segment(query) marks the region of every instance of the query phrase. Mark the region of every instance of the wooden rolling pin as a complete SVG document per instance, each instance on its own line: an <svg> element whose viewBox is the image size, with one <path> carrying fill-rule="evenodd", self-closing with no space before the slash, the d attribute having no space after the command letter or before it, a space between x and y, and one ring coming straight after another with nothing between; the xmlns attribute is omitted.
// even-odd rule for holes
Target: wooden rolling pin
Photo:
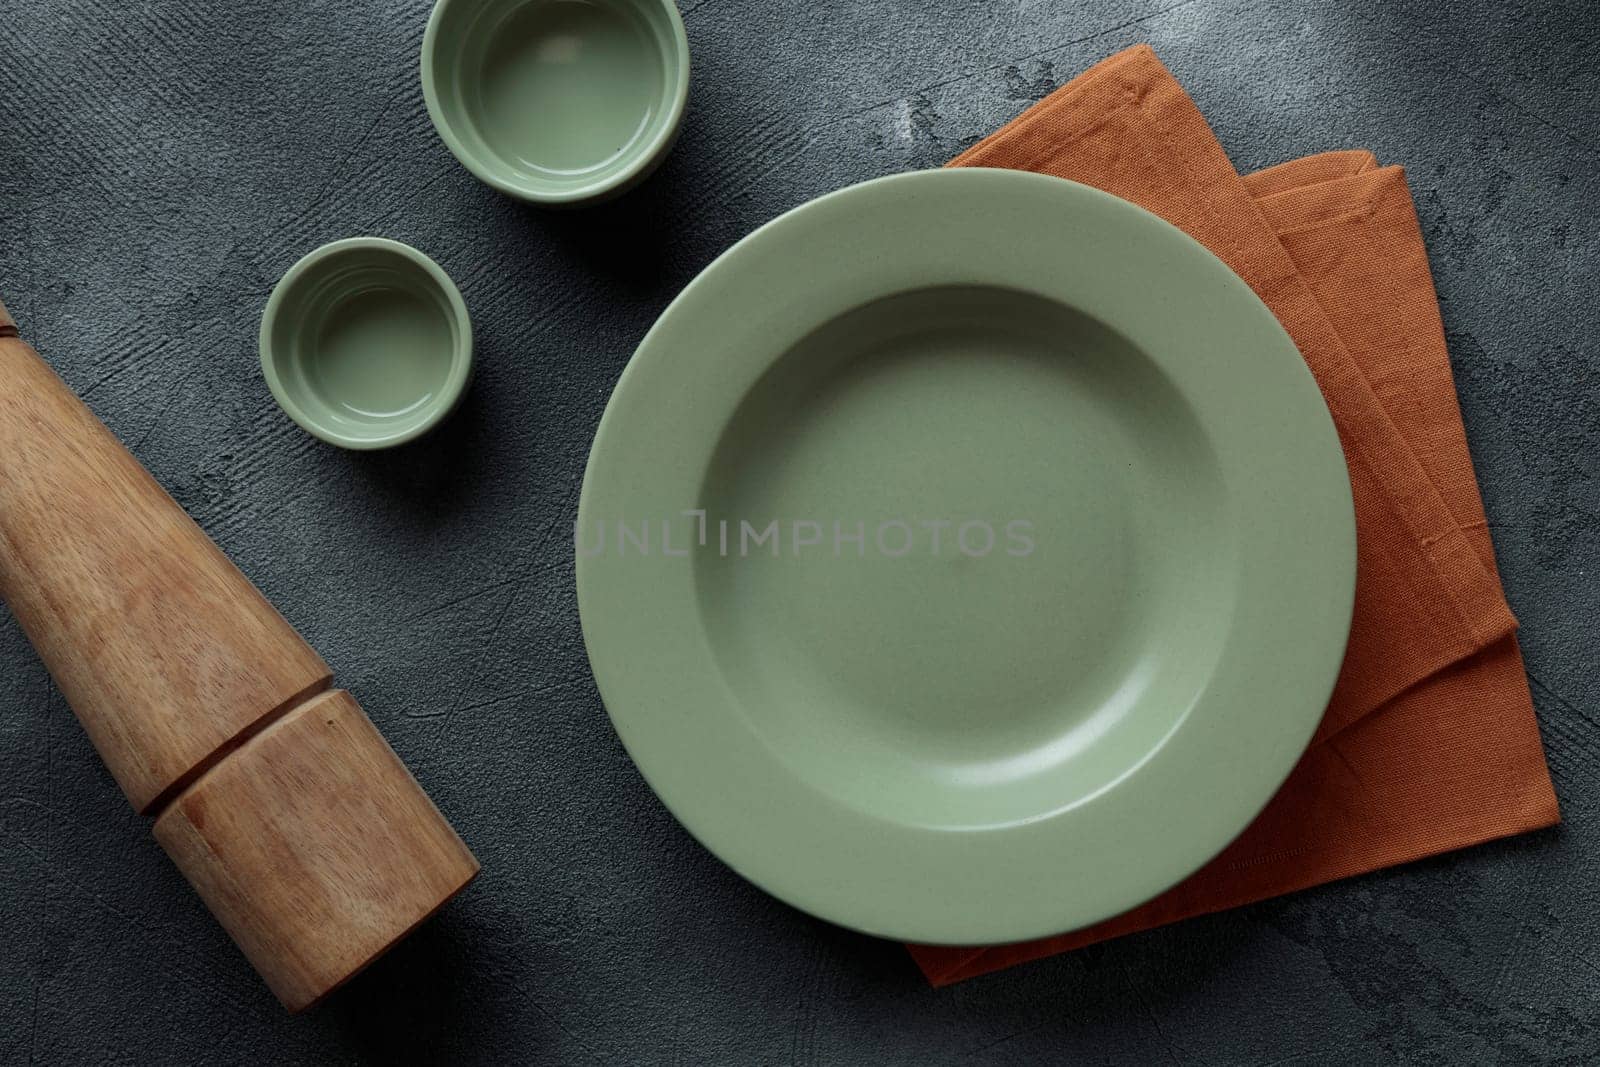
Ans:
<svg viewBox="0 0 1600 1067"><path fill-rule="evenodd" d="M479 870L474 858L348 693L331 688L331 670L30 347L0 303L0 590L115 778L138 812L155 816L154 835L287 1008L307 1008L385 951L469 882Z"/></svg>

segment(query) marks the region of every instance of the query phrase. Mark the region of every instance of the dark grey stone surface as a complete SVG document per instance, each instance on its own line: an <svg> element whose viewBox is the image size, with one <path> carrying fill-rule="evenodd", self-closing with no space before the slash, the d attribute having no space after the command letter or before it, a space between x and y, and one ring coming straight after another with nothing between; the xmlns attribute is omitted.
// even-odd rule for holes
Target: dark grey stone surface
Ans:
<svg viewBox="0 0 1600 1067"><path fill-rule="evenodd" d="M1590 4L1247 0L1016 2L686 0L696 71L685 135L659 175L623 202L579 214L543 214L474 182L431 133L415 74L424 0L239 3L0 0L0 291L38 348L331 662L482 859L485 874L465 896L314 1015L286 1017L129 810L9 616L0 615L0 1061L539 1062L1328 1064L1595 1061L1600 1055L1600 412L1600 226L1600 13ZM730 242L787 208L846 183L944 160L1095 59L1147 39L1190 90L1241 169L1333 147L1365 146L1408 168L1433 257L1469 432L1566 819L1564 828L1186 923L935 993L900 948L811 921L747 886L686 837L652 797L613 736L588 673L576 617L568 530L591 433L631 349L673 294ZM322 241L365 232L393 236L431 253L457 278L476 319L481 371L464 411L438 435L392 455L346 455L305 437L273 407L255 366L257 315L277 274Z"/></svg>

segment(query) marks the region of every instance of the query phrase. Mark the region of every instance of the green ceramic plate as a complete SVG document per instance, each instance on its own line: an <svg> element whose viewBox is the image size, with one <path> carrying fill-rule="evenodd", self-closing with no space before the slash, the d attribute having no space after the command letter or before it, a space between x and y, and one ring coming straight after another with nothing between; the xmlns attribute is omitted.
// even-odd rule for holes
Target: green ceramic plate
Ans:
<svg viewBox="0 0 1600 1067"><path fill-rule="evenodd" d="M931 943L1000 943L1078 928L1137 905L1194 871L1240 832L1276 790L1306 745L1336 679L1351 615L1355 565L1352 503L1340 445L1319 391L1290 339L1248 287L1194 240L1137 207L1084 186L1014 171L954 170L901 175L845 189L790 212L735 245L681 293L645 338L613 394L594 443L578 513L576 586L597 685L622 740L659 797L698 839L751 882L816 915L869 933Z"/></svg>

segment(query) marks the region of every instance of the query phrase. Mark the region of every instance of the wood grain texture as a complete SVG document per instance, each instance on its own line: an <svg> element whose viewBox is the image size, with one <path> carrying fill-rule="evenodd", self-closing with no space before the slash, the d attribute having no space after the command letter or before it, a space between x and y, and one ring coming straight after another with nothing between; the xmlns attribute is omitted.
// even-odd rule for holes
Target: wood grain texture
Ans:
<svg viewBox="0 0 1600 1067"><path fill-rule="evenodd" d="M328 686L331 675L327 666L25 341L0 336L0 597L7 601L133 807L147 813L272 716Z"/></svg>
<svg viewBox="0 0 1600 1067"><path fill-rule="evenodd" d="M0 321L0 589L127 797L142 812L160 812L154 833L287 1008L301 1011L360 970L468 883L478 870L475 860L349 694L329 691L331 672L318 656L29 346Z"/></svg>
<svg viewBox="0 0 1600 1067"><path fill-rule="evenodd" d="M319 695L277 720L180 794L155 821L155 836L287 1008L296 1012L312 1005L391 946L469 882L479 870L475 860L349 694L338 689Z"/></svg>

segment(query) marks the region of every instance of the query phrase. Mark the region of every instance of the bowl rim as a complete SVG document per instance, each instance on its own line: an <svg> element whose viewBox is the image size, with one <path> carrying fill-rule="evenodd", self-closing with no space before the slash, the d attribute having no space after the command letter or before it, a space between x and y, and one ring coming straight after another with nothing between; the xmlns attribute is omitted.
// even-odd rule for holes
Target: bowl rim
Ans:
<svg viewBox="0 0 1600 1067"><path fill-rule="evenodd" d="M464 143L446 118L438 89L435 59L439 29L447 10L469 0L437 0L429 17L420 51L420 73L425 103L432 125L452 154L476 178L499 191L528 202L549 205L573 205L604 200L621 193L651 173L675 143L686 108L690 76L691 58L684 21L673 0L594 0L601 3L657 6L666 13L671 31L671 49L678 63L665 118L647 144L638 149L626 166L605 178L557 191L528 182L508 181L490 172ZM548 3L552 0L516 0L520 3Z"/></svg>
<svg viewBox="0 0 1600 1067"><path fill-rule="evenodd" d="M453 280L434 260L410 245L392 239L372 236L356 236L327 243L302 256L279 278L268 299L262 315L258 341L260 366L268 387L276 403L297 425L320 440L349 450L368 451L393 447L413 441L434 429L455 410L464 394L473 370L473 340L471 319L464 300ZM291 293L311 268L325 260L360 250L373 251L394 256L420 268L444 298L457 327L451 353L450 371L427 415L390 434L376 437L355 437L328 426L310 414L292 396L279 373L272 335L276 323L283 317Z"/></svg>

